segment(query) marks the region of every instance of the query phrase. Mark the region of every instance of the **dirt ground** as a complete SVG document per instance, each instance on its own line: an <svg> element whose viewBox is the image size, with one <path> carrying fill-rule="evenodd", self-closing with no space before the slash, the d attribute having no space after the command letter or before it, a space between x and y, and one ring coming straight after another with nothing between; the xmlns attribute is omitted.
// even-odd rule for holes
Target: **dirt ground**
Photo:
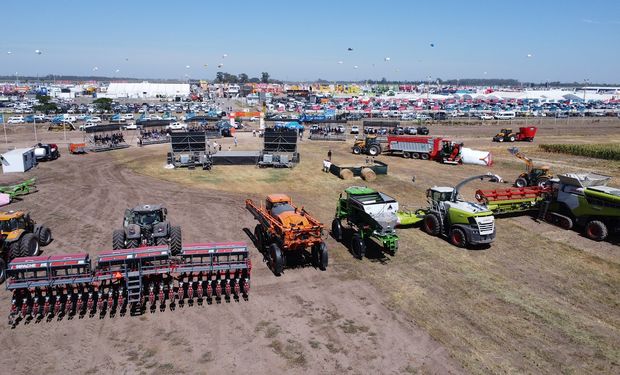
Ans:
<svg viewBox="0 0 620 375"><path fill-rule="evenodd" d="M281 278L273 275L243 230L256 224L243 206L244 198L263 199L266 193L284 192L329 226L339 192L350 185L367 185L397 197L402 207L415 208L425 205L425 190L432 185L452 185L470 175L491 171L511 181L524 166L506 151L507 145L492 144L489 140L499 127L492 124L463 126L431 125L431 134L452 136L477 149L493 150L496 162L492 168L448 165L383 156L378 159L389 163L389 175L368 184L361 180L345 181L321 172L321 161L331 147L336 164L361 164L365 158L350 154L351 138L347 143L303 141L300 146L302 163L292 170L259 169L251 166L216 166L212 171L164 170L166 145L158 145L99 154L66 155L23 175L0 175L1 185L37 175L39 190L7 208L30 210L35 219L52 227L55 241L43 250L48 254L86 251L93 255L111 247L111 230L120 225L124 209L139 203L165 203L172 221L182 226L185 242L242 240L249 243L254 264L250 300L207 306L194 306L135 317L89 318L0 327L0 342L5 350L0 366L10 373L212 373L228 371L235 373L479 373L617 373L620 366L620 316L618 312L620 277L618 238L597 244L578 234L524 216L498 219L498 237L490 248L481 250L458 250L442 239L430 237L417 228L399 230L400 248L394 258L372 250L364 260L353 259L346 246L327 236L331 264L325 273L311 267L287 269ZM552 166L556 171L593 170L613 176L616 187L620 182L620 161L606 161L541 153L535 148L538 143L620 143L620 121L563 124L545 121L534 144L517 144L529 155ZM32 145L32 128L9 129L9 146ZM258 149L260 140L247 133L239 134L239 149ZM48 142L64 143L64 134L39 131L39 137ZM470 184L462 195L472 198L475 188L494 187L490 184ZM1 290L0 302L8 316L10 293ZM66 139L80 140L83 136L75 132ZM231 139L222 139L224 149L233 144Z"/></svg>

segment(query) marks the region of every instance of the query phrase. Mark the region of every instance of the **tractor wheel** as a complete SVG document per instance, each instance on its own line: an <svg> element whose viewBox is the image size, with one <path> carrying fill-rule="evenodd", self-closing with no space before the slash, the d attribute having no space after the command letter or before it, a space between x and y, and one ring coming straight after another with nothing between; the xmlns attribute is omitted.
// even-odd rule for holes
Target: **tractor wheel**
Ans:
<svg viewBox="0 0 620 375"><path fill-rule="evenodd" d="M356 257L359 259L363 258L365 254L366 248L364 241L359 234L360 233L356 233L352 235L351 245L351 249Z"/></svg>
<svg viewBox="0 0 620 375"><path fill-rule="evenodd" d="M376 145L371 145L368 150L368 154L371 156L376 156L380 154L381 152L381 147L375 144Z"/></svg>
<svg viewBox="0 0 620 375"><path fill-rule="evenodd" d="M0 283L2 283L5 281L6 277L6 263L4 259L0 258Z"/></svg>
<svg viewBox="0 0 620 375"><path fill-rule="evenodd" d="M126 248L128 249L132 249L137 248L140 246L140 242L139 239L130 239L128 240L127 241Z"/></svg>
<svg viewBox="0 0 620 375"><path fill-rule="evenodd" d="M318 265L320 270L324 271L327 269L328 263L328 251L326 246L325 243L321 243L321 244L318 249L318 257L319 263Z"/></svg>
<svg viewBox="0 0 620 375"><path fill-rule="evenodd" d="M450 243L457 247L462 248L466 246L467 244L467 239L465 234L463 230L457 227L454 227L450 232Z"/></svg>
<svg viewBox="0 0 620 375"><path fill-rule="evenodd" d="M283 272L284 263L280 247L275 243L270 244L270 256L271 260L272 270L276 276L281 276L282 270Z"/></svg>
<svg viewBox="0 0 620 375"><path fill-rule="evenodd" d="M257 224L254 230L254 235L256 242L256 246L259 251L259 252L263 252L265 247L264 244L264 237L263 233L262 228L259 223Z"/></svg>
<svg viewBox="0 0 620 375"><path fill-rule="evenodd" d="M124 230L120 229L118 229L113 231L112 240L112 246L114 250L122 249L125 248L125 235Z"/></svg>
<svg viewBox="0 0 620 375"><path fill-rule="evenodd" d="M167 241L166 238L162 237L156 237L154 241L156 246L160 246L167 245Z"/></svg>
<svg viewBox="0 0 620 375"><path fill-rule="evenodd" d="M52 236L51 231L48 227L42 226L38 234L38 241L41 247L42 246L47 246L52 240Z"/></svg>
<svg viewBox="0 0 620 375"><path fill-rule="evenodd" d="M414 159L419 159L421 157L420 153L415 152L411 154L411 157Z"/></svg>
<svg viewBox="0 0 620 375"><path fill-rule="evenodd" d="M354 146L352 151L353 153L353 154L357 155L361 154L362 151L360 147L358 146Z"/></svg>
<svg viewBox="0 0 620 375"><path fill-rule="evenodd" d="M534 138L528 138L527 141L529 142L533 142Z"/></svg>
<svg viewBox="0 0 620 375"><path fill-rule="evenodd" d="M403 158L406 158L407 159L411 157L411 154L408 152L403 152Z"/></svg>
<svg viewBox="0 0 620 375"><path fill-rule="evenodd" d="M596 241L601 241L606 238L608 234L608 230L606 225L602 221L596 220L591 220L586 224L585 231L586 236L590 239Z"/></svg>
<svg viewBox="0 0 620 375"><path fill-rule="evenodd" d="M431 156L427 153L422 153L421 155L420 153L420 158L423 160L428 160L430 157Z"/></svg>
<svg viewBox="0 0 620 375"><path fill-rule="evenodd" d="M20 253L24 256L37 256L39 252L39 243L36 236L32 233L25 233L20 242Z"/></svg>
<svg viewBox="0 0 620 375"><path fill-rule="evenodd" d="M339 219L335 218L332 222L332 236L335 240L340 242L342 240L342 236L343 232L342 225Z"/></svg>
<svg viewBox="0 0 620 375"><path fill-rule="evenodd" d="M441 230L441 224L437 215L433 213L428 213L424 218L423 227L425 231L429 234L433 236L437 236L440 234Z"/></svg>
<svg viewBox="0 0 620 375"><path fill-rule="evenodd" d="M499 137L498 140L498 142L504 142L504 138L503 137Z"/></svg>
<svg viewBox="0 0 620 375"><path fill-rule="evenodd" d="M26 256L21 254L20 249L20 242L21 241L18 240L11 242L9 246L9 255L7 259L11 260L11 259L19 257Z"/></svg>
<svg viewBox="0 0 620 375"><path fill-rule="evenodd" d="M172 255L176 255L181 253L182 249L182 234L181 227L179 226L172 226L170 232L170 250Z"/></svg>
<svg viewBox="0 0 620 375"><path fill-rule="evenodd" d="M520 188L527 187L528 185L528 183L526 179L522 177L520 177L516 179L514 185L516 186L514 187Z"/></svg>
<svg viewBox="0 0 620 375"><path fill-rule="evenodd" d="M509 139L510 142L515 142L515 137L514 136L510 136Z"/></svg>

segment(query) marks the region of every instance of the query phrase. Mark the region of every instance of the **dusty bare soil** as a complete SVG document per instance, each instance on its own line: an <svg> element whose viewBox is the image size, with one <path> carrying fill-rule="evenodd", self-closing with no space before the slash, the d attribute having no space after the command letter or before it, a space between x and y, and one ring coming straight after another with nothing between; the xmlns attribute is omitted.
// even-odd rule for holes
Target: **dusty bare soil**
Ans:
<svg viewBox="0 0 620 375"><path fill-rule="evenodd" d="M184 241L245 240L251 248L254 267L250 300L209 306L194 306L136 317L89 318L0 327L0 340L6 353L0 360L0 367L11 373L212 373L230 370L234 373L463 373L617 373L620 365L620 323L618 290L620 286L619 246L616 238L599 244L588 240L579 233L536 222L527 216L498 219L498 237L490 249L458 250L442 239L430 237L417 228L400 230L400 249L394 258L372 250L364 260L353 259L346 246L327 237L331 263L325 273L311 267L289 269L278 279L269 270L243 230L256 224L243 206L244 198L263 199L266 193L284 192L328 225L331 221L339 192L352 184L367 185L363 180L344 181L320 171L322 159L331 147L335 163L360 164L364 159L350 154L350 143L301 142L302 164L291 170L273 170L250 167L215 167L211 172L163 169L167 146L134 147L105 154L63 155L59 160L41 165L24 176L0 176L2 184L37 175L40 191L10 205L11 209L30 209L35 219L51 226L56 240L45 250L46 255L84 250L93 254L111 248L111 230L120 225L124 208L140 203L165 203L173 221L183 226ZM403 207L416 208L425 205L424 191L431 185L453 185L466 176L492 171L511 181L524 166L506 152L507 145L492 144L488 139L498 130L496 125L432 126L431 133L457 137L473 148L494 150L495 167L455 166L383 156L391 171L369 185L396 197ZM620 122L588 123L571 123L558 130L547 120L534 144L518 144L530 154L552 164L558 172L581 169L613 174L616 185L620 182L620 162L544 154L535 149L538 143L575 142L620 142ZM32 144L32 133L24 128L9 133L10 146ZM239 135L239 149L258 149L260 140L246 133ZM64 134L40 131L40 137L49 142L64 142ZM471 184L462 194L471 198L475 189L494 185ZM1 291L0 300L7 316L10 293ZM74 132L67 137L78 141L82 136ZM218 140L226 149L232 140Z"/></svg>

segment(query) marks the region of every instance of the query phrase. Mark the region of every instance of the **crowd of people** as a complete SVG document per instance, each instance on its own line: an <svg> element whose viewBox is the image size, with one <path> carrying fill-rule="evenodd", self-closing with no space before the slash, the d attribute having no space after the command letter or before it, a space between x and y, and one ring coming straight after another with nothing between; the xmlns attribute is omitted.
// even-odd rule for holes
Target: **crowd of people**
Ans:
<svg viewBox="0 0 620 375"><path fill-rule="evenodd" d="M94 134L93 141L95 145L105 145L114 146L125 142L122 132L118 132L116 133L101 135Z"/></svg>

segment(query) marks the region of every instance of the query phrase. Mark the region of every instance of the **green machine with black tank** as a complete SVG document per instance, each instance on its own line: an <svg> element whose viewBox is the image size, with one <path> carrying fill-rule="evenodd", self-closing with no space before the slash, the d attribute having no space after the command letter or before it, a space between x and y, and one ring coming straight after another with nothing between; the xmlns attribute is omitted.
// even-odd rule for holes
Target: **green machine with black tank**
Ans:
<svg viewBox="0 0 620 375"><path fill-rule="evenodd" d="M399 206L395 199L383 193L367 187L352 186L346 189L340 196L336 210L335 218L332 223L332 236L338 241L342 241L344 228L342 223L343 219L353 232L351 238L351 249L355 256L360 259L365 256L367 245L366 240L374 238L380 242L384 251L394 256L398 248L398 237L395 230L398 219L396 215Z"/></svg>
<svg viewBox="0 0 620 375"><path fill-rule="evenodd" d="M472 245L490 244L494 241L496 234L494 213L482 204L462 200L459 194L460 189L466 184L472 181L488 179L492 182L502 182L501 177L489 173L470 177L462 181L454 187L433 187L427 190L428 207L419 209L413 212L398 211L399 226L407 226L422 222L423 230L432 236L442 236L448 238L449 242L458 247L466 247Z"/></svg>

